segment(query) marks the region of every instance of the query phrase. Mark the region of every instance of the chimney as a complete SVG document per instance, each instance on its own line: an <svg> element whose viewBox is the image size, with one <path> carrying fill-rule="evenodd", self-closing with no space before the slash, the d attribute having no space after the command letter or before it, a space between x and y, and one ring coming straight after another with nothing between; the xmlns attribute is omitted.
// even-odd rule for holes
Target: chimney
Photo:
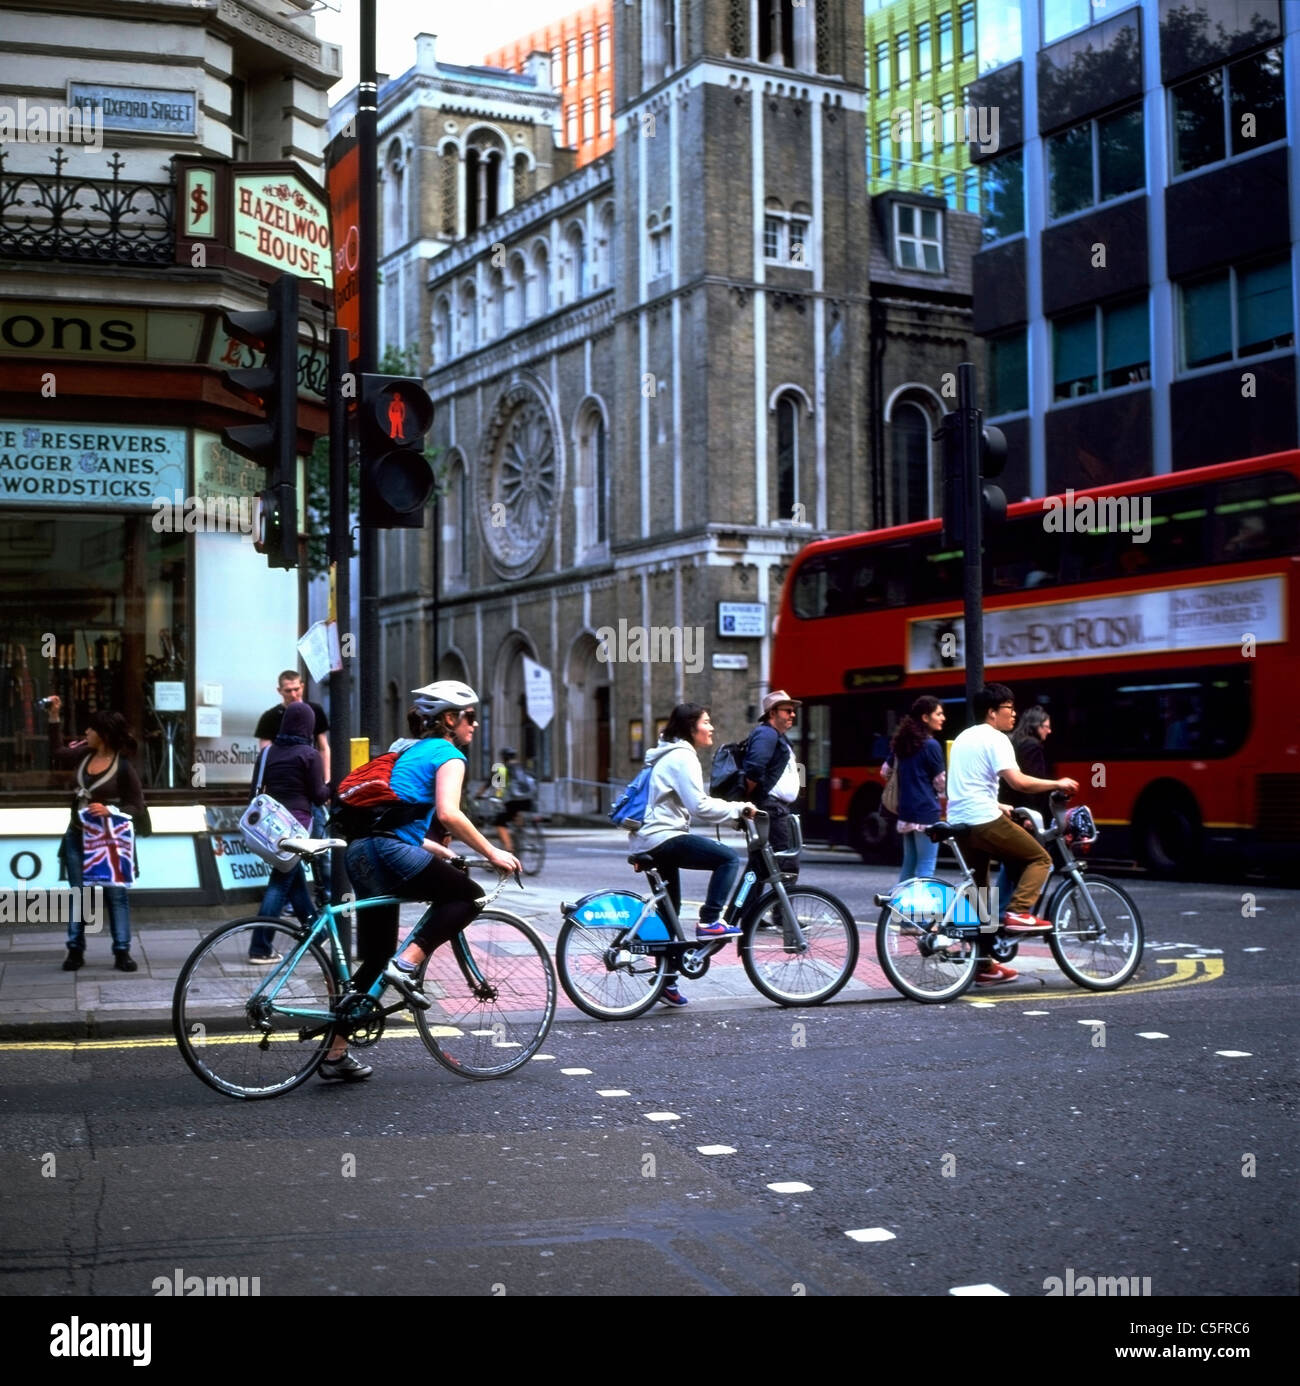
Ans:
<svg viewBox="0 0 1300 1386"><path fill-rule="evenodd" d="M548 92L553 90L551 83L551 58L549 53L544 50L534 49L529 53L525 63L525 72L532 77L534 84L538 90Z"/></svg>
<svg viewBox="0 0 1300 1386"><path fill-rule="evenodd" d="M436 49L436 35L422 32L416 36L416 66L419 71L433 71L437 70Z"/></svg>

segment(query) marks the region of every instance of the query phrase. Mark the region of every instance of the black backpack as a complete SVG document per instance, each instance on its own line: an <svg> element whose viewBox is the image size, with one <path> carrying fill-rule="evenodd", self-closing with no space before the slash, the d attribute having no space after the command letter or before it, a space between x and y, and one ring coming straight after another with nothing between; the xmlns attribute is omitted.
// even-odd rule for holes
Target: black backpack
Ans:
<svg viewBox="0 0 1300 1386"><path fill-rule="evenodd" d="M740 802L745 800L745 779L743 771L743 762L748 743L748 739L740 742L726 743L720 746L715 753L710 773L709 794L713 797L729 801Z"/></svg>

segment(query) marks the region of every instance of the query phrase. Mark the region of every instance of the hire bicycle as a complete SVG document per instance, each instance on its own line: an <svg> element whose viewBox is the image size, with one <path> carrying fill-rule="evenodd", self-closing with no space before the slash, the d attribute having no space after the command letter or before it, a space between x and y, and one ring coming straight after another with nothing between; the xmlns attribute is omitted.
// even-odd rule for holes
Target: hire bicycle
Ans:
<svg viewBox="0 0 1300 1386"><path fill-rule="evenodd" d="M701 940L687 938L650 853L636 853L627 860L644 875L652 891L649 898L615 889L595 893L560 907L564 921L556 943L557 968L564 991L583 1012L603 1020L631 1019L650 1009L660 997L670 971L692 980L705 976L713 956L735 939L748 978L763 995L784 1006L811 1006L830 999L847 983L857 964L859 941L856 924L846 905L824 889L793 884L797 874L791 870L801 845L798 818L791 818L792 848L779 859L768 844L769 815L759 810L752 821L742 818L749 852L758 851L763 865L761 874L748 867L741 872L721 916L725 923L737 917L741 934Z"/></svg>
<svg viewBox="0 0 1300 1386"><path fill-rule="evenodd" d="M989 956L1004 964L1016 956L1021 940L1002 932L999 908L989 909L956 840L966 825L937 822L926 831L933 841L950 843L963 877L956 886L934 878L913 878L874 898L881 907L875 942L880 965L894 987L905 996L923 1003L947 1002L961 996L973 983L981 956L980 935L991 936ZM1067 796L1055 790L1048 798L1054 824L1046 829L1038 812L1018 808L1012 816L1031 829L1054 861L1041 914L1055 926L1046 938L1059 969L1077 985L1093 991L1114 991L1131 978L1142 960L1144 928L1136 903L1117 883L1086 871L1072 848L1086 852L1099 835L1087 806L1066 810Z"/></svg>
<svg viewBox="0 0 1300 1386"><path fill-rule="evenodd" d="M199 944L179 973L173 999L173 1032L184 1059L199 1078L222 1094L245 1099L270 1098L292 1090L317 1070L337 1033L358 1049L377 1043L392 1012L411 1007L404 997L387 1006L380 1002L387 985L381 974L365 993L353 991L336 920L348 912L409 903L391 895L324 906L307 929L295 921L257 917L224 924ZM543 940L527 921L492 904L508 877L503 875L463 931L432 952L415 974L417 983L433 1003L428 1010L412 1008L417 1031L432 1055L450 1071L471 1079L498 1078L520 1067L537 1052L552 1023L556 1000L555 974ZM284 838L279 845L307 859L346 841ZM254 928L268 930L273 961L270 966L249 961ZM467 871L469 860L457 857L456 864Z"/></svg>

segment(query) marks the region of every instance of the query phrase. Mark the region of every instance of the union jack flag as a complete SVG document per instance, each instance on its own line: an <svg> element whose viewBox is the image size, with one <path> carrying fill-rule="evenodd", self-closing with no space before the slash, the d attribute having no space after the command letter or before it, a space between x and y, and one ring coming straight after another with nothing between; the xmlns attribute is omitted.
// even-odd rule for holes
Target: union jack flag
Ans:
<svg viewBox="0 0 1300 1386"><path fill-rule="evenodd" d="M131 817L112 813L105 819L81 809L79 816L83 829L83 880L85 884L132 886L135 877L134 836Z"/></svg>

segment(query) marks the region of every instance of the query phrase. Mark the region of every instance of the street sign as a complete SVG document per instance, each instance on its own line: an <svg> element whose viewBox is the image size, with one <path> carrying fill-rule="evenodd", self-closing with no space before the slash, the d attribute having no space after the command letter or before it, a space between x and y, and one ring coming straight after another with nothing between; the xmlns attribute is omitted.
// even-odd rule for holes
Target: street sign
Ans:
<svg viewBox="0 0 1300 1386"><path fill-rule="evenodd" d="M718 602L718 636L723 637L748 638L763 638L767 629L765 603Z"/></svg>
<svg viewBox="0 0 1300 1386"><path fill-rule="evenodd" d="M528 716L539 729L545 729L554 717L554 696L552 676L549 670L524 655L523 662L525 681L525 694Z"/></svg>

